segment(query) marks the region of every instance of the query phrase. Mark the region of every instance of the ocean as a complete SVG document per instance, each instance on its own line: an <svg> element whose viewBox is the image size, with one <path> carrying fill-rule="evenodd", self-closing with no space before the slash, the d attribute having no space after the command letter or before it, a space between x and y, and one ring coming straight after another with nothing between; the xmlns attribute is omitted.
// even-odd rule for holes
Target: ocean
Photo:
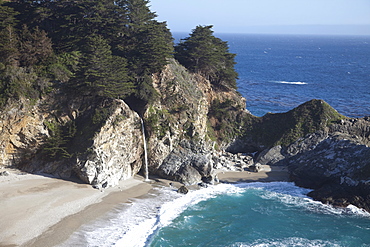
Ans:
<svg viewBox="0 0 370 247"><path fill-rule="evenodd" d="M144 247L217 246L240 247L248 246L261 247L315 246L326 247L361 247L370 246L370 214L353 206L345 208L337 208L314 201L305 195L311 190L300 188L289 182L221 184L180 195L173 188L157 187L145 198L131 200L104 217L90 224L83 226L60 246L105 246ZM370 116L370 37L330 36L301 36L241 35L221 34L217 36L229 42L230 51L237 54L238 87L240 92L247 100L247 109L257 116L262 116L268 112L286 112L310 99L323 99L342 114L351 117ZM176 40L188 36L185 34L174 34Z"/></svg>
<svg viewBox="0 0 370 247"><path fill-rule="evenodd" d="M343 115L356 118L370 115L370 36L308 36L276 35L236 35L224 34L218 36L222 39L228 41L231 53L236 53L236 69L239 74L238 87L240 92L247 100L247 109L257 116L262 116L269 112L276 113L288 111L311 99L323 99Z"/></svg>

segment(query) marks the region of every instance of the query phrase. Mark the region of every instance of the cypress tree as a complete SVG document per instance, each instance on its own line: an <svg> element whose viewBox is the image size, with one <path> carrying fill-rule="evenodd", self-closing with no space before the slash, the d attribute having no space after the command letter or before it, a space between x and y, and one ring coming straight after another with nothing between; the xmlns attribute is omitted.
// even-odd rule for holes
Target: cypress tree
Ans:
<svg viewBox="0 0 370 247"><path fill-rule="evenodd" d="M111 47L103 37L99 35L94 35L87 38L86 44L83 50L83 55L81 68L76 79L80 82L82 82L83 88L87 88L91 94L105 97L118 98L122 98L132 93L133 85L129 81L127 70L127 64L124 58L112 55Z"/></svg>
<svg viewBox="0 0 370 247"><path fill-rule="evenodd" d="M11 65L16 66L18 65L19 55L18 44L19 44L17 31L16 31L15 27L18 22L16 18L17 13L12 7L5 6L4 1L0 1L0 62L4 65Z"/></svg>
<svg viewBox="0 0 370 247"><path fill-rule="evenodd" d="M197 26L190 35L190 36L182 40L175 48L175 57L178 61L192 72L201 74L211 81L214 85L226 87L236 88L236 80L238 75L234 68L235 63L234 59L236 54L229 53L228 44L213 35L212 26Z"/></svg>

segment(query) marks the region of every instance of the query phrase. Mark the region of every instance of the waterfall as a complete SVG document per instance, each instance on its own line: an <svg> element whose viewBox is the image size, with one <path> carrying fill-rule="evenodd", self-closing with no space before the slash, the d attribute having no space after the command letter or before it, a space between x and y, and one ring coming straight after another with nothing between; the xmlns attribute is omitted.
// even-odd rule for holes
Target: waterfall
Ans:
<svg viewBox="0 0 370 247"><path fill-rule="evenodd" d="M147 151L146 140L144 124L142 117L141 119L140 117L142 129L143 140L144 146L144 153L145 169L145 181L149 181L149 177L148 164Z"/></svg>

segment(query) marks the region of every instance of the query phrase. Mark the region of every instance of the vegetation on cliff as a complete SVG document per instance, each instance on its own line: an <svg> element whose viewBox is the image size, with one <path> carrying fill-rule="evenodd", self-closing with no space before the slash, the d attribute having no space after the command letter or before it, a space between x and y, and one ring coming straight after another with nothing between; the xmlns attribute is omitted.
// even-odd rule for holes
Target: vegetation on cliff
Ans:
<svg viewBox="0 0 370 247"><path fill-rule="evenodd" d="M171 57L173 50L172 37L164 22L159 22L153 19L157 16L150 11L145 0L115 1L108 0L102 1L93 1L19 1L1 2L0 9L1 30L0 35L0 73L1 79L0 92L3 106L9 98L18 97L19 92L28 98L33 97L38 93L44 93L46 89L53 89L63 83L66 89L84 94L115 98L124 98L133 94L148 103L155 95L150 79L152 73L159 72L167 62L167 58ZM12 78L13 74L18 74L17 78Z"/></svg>
<svg viewBox="0 0 370 247"><path fill-rule="evenodd" d="M175 119L186 119L197 111L196 102L185 102L184 95L177 93L163 95L154 87L153 77L157 76L175 56L187 69L180 69L183 76L176 76L177 79L184 77L184 82L173 82L173 87L190 94L199 93L194 99L200 99L202 95L187 70L209 79L214 89L224 93L230 90L235 91L237 74L234 69L234 54L229 53L227 43L213 36L212 26L197 26L190 36L174 48L172 36L165 23L155 20L156 14L150 11L147 0L61 1L51 1L12 0L0 2L0 108L4 108L9 102L27 99L34 104L40 99L49 99L46 107L48 116L44 124L50 136L43 147L44 152L50 159L56 159L73 157L76 152L82 152L81 147L88 147L89 140L110 115L104 111L105 100L122 99L142 116L147 108L153 111L147 117L146 122L149 130L160 138L171 128L176 128ZM220 142L224 136L233 134L228 140L233 138L235 133L228 128L229 121L234 121L234 118L226 118L218 114L228 102L226 98L214 100L208 117L215 119L209 125L209 133L215 134ZM83 103L78 110L78 116L65 118L67 106L71 102ZM194 121L190 120L183 124L186 138L197 139L197 135L194 131ZM153 105L158 103L167 105L160 111ZM180 66L176 61L171 67L175 72ZM81 138L86 138L85 143L77 147L72 143L82 143ZM241 105L238 110L246 107Z"/></svg>
<svg viewBox="0 0 370 247"><path fill-rule="evenodd" d="M278 145L287 146L302 137L320 130L324 130L333 123L346 117L340 114L328 104L321 100L311 100L286 113L279 113L277 114L269 113L262 117L256 117L248 114L244 119L245 120L243 129L244 131L242 138L248 138L253 144L257 150L261 148L267 148Z"/></svg>

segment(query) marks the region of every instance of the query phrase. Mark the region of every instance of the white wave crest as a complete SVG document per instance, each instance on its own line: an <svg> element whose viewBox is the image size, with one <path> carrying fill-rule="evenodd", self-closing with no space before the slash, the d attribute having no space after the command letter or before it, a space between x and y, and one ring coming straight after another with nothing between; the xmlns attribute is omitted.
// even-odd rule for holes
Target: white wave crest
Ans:
<svg viewBox="0 0 370 247"><path fill-rule="evenodd" d="M269 199L281 202L288 206L304 208L306 210L317 213L336 215L349 215L370 218L370 213L353 205L349 205L348 207L344 208L335 207L327 204L324 204L318 201L315 201L307 196L311 189L307 189L296 186L293 182L278 182L262 183L258 182L256 183L247 183L237 185L243 188L249 188L262 189L267 192L260 195L263 199Z"/></svg>
<svg viewBox="0 0 370 247"><path fill-rule="evenodd" d="M252 243L236 243L231 247L330 247L338 247L342 246L342 245L328 241L320 240L311 240L303 238L293 237L289 238L279 239L268 240L266 239L260 240L258 240Z"/></svg>
<svg viewBox="0 0 370 247"><path fill-rule="evenodd" d="M245 189L227 184L220 184L215 186L209 186L208 188L192 191L185 195L178 194L177 192L169 188L154 188L155 193L144 199L133 199L130 204L125 204L119 209L106 218L85 226L77 232L72 235L71 238L61 245L61 247L72 246L122 246L139 247L146 246L151 236L162 227L167 226L185 210L191 205L195 205L202 201L207 200L221 194L229 194L240 195Z"/></svg>
<svg viewBox="0 0 370 247"><path fill-rule="evenodd" d="M282 81L273 81L276 83L286 84L297 85L306 85L309 83L303 82L296 82Z"/></svg>

